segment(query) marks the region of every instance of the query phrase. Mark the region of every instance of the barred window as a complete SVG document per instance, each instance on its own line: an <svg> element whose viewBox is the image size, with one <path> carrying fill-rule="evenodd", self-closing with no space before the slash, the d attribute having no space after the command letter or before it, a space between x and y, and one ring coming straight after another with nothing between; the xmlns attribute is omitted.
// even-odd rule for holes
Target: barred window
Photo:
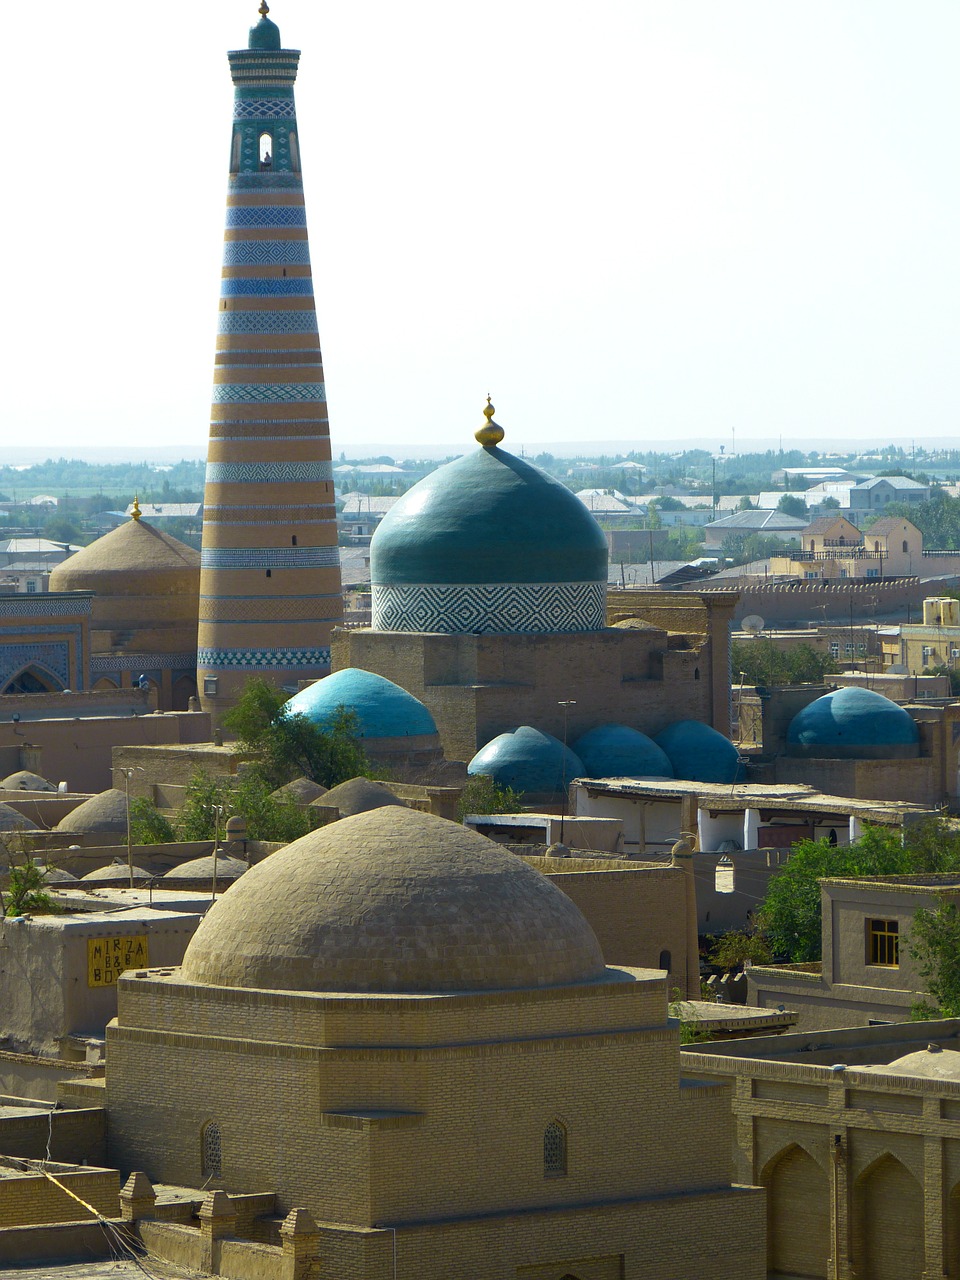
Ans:
<svg viewBox="0 0 960 1280"><path fill-rule="evenodd" d="M221 1133L219 1125L215 1123L209 1123L204 1128L202 1134L202 1173L205 1178L220 1178L222 1174L222 1150Z"/></svg>
<svg viewBox="0 0 960 1280"><path fill-rule="evenodd" d="M897 920L875 919L867 919L867 964L897 968L899 964L899 925Z"/></svg>
<svg viewBox="0 0 960 1280"><path fill-rule="evenodd" d="M552 1177L565 1175L567 1171L567 1137L565 1127L558 1121L553 1121L545 1128L543 1141L544 1157L544 1177Z"/></svg>

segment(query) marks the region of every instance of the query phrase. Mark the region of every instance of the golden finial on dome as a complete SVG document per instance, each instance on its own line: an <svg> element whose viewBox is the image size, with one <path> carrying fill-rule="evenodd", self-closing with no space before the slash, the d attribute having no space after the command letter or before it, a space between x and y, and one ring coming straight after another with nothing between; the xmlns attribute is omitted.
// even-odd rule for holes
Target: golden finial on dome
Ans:
<svg viewBox="0 0 960 1280"><path fill-rule="evenodd" d="M494 447L504 439L504 430L493 419L495 409L488 393L486 406L483 413L487 421L475 434L476 440L485 448Z"/></svg>
<svg viewBox="0 0 960 1280"><path fill-rule="evenodd" d="M266 17L269 12L269 7L265 0L261 0L261 3L258 11L262 17Z"/></svg>
<svg viewBox="0 0 960 1280"><path fill-rule="evenodd" d="M134 521L140 521L142 513L139 504L138 495L135 495L132 507L131 514Z"/></svg>

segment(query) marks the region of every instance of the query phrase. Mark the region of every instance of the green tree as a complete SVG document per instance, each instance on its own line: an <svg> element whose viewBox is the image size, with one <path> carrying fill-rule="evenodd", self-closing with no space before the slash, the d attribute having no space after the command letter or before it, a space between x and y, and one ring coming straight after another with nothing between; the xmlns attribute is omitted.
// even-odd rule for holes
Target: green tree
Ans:
<svg viewBox="0 0 960 1280"><path fill-rule="evenodd" d="M710 963L728 970L741 969L746 961L761 964L769 962L772 957L769 944L761 933L742 930L734 930L720 936L710 952Z"/></svg>
<svg viewBox="0 0 960 1280"><path fill-rule="evenodd" d="M218 833L223 839L227 818L240 815L246 821L248 839L288 843L308 833L317 823L319 815L308 807L302 808L291 799L273 797L267 782L252 770L234 782L214 779L199 770L188 785L184 804L177 819L176 836L181 841L204 841L214 839Z"/></svg>
<svg viewBox="0 0 960 1280"><path fill-rule="evenodd" d="M489 775L477 774L469 777L459 797L457 810L458 820L462 823L466 814L484 814L517 813L522 811L522 795L509 787L503 787L498 784Z"/></svg>
<svg viewBox="0 0 960 1280"><path fill-rule="evenodd" d="M247 682L237 703L224 717L225 727L238 738L241 748L256 758L255 769L272 790L303 775L329 788L352 777L371 773L371 765L361 745L358 719L353 711L341 707L320 728L301 714L291 715L285 711L286 695L262 679L254 678Z"/></svg>
<svg viewBox="0 0 960 1280"><path fill-rule="evenodd" d="M731 650L732 670L743 673L746 683L763 686L782 684L820 683L827 674L837 671L837 664L826 654L804 643L788 649L782 649L768 637L758 636L750 640L733 642Z"/></svg>
<svg viewBox="0 0 960 1280"><path fill-rule="evenodd" d="M943 819L935 819L907 829L902 838L895 830L866 827L859 840L848 846L833 846L826 840L803 840L794 845L788 863L772 877L758 913L758 923L775 955L785 956L796 964L821 959L821 896L819 882L822 878L941 873L960 870L960 832Z"/></svg>
<svg viewBox="0 0 960 1280"><path fill-rule="evenodd" d="M167 843L175 841L177 837L173 825L160 812L152 801L145 797L136 797L130 801L130 816L131 842L135 844L146 844Z"/></svg>
<svg viewBox="0 0 960 1280"><path fill-rule="evenodd" d="M60 910L47 890L44 868L28 855L22 863L10 863L7 892L0 894L0 914L10 917L28 914L57 914Z"/></svg>
<svg viewBox="0 0 960 1280"><path fill-rule="evenodd" d="M926 981L928 992L936 1003L933 1007L923 1000L914 1011L915 1018L960 1016L960 913L955 903L941 898L935 910L920 908L916 912L908 941L910 953L918 962L920 974Z"/></svg>
<svg viewBox="0 0 960 1280"><path fill-rule="evenodd" d="M793 516L803 519L808 517L809 513L807 504L805 500L793 494L785 493L780 499L777 506L777 510L787 515Z"/></svg>

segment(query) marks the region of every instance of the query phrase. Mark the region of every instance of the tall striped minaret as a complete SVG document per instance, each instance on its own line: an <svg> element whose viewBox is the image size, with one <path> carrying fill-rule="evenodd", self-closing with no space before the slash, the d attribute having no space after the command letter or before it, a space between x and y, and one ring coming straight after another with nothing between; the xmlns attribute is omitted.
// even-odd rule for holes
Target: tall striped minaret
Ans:
<svg viewBox="0 0 960 1280"><path fill-rule="evenodd" d="M257 674L282 687L328 673L331 628L343 617L327 411L305 216L294 92L300 51L284 49L264 1L246 49L228 53L235 93L228 199L203 522L198 649L198 683L202 706L216 718L231 706L247 678Z"/></svg>

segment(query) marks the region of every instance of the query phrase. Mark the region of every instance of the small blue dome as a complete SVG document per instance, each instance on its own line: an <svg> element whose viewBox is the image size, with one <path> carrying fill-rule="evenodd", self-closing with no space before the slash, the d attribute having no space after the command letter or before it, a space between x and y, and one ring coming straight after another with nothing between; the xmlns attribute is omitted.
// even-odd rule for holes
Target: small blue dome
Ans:
<svg viewBox="0 0 960 1280"><path fill-rule="evenodd" d="M573 779L585 775L583 763L576 754L551 735L528 726L522 726L515 730L501 734L488 743L473 757L468 766L468 775L482 774L490 776L501 786L508 786L519 792L550 793L563 792Z"/></svg>
<svg viewBox="0 0 960 1280"><path fill-rule="evenodd" d="M710 726L700 721L686 720L672 723L655 736L655 741L666 754L678 779L715 783L733 783L741 776L741 769L737 749L731 741Z"/></svg>
<svg viewBox="0 0 960 1280"><path fill-rule="evenodd" d="M285 705L286 714L303 714L313 723L321 727L330 720L341 705L357 714L360 737L375 739L437 734L436 726L430 711L412 695L391 681L377 674L356 668L348 668L333 673L295 694Z"/></svg>
<svg viewBox="0 0 960 1280"><path fill-rule="evenodd" d="M259 21L250 28L248 43L249 49L276 51L282 49L279 27L266 16L267 6L262 4L260 11L262 15Z"/></svg>
<svg viewBox="0 0 960 1280"><path fill-rule="evenodd" d="M811 702L794 717L789 726L787 743L805 748L820 747L851 749L912 746L918 743L919 735L916 723L902 707L875 691L857 687L839 688Z"/></svg>
<svg viewBox="0 0 960 1280"><path fill-rule="evenodd" d="M595 778L612 777L674 777L673 768L666 754L651 738L630 727L619 724L608 724L592 729L572 744L572 749L582 760L586 776Z"/></svg>

